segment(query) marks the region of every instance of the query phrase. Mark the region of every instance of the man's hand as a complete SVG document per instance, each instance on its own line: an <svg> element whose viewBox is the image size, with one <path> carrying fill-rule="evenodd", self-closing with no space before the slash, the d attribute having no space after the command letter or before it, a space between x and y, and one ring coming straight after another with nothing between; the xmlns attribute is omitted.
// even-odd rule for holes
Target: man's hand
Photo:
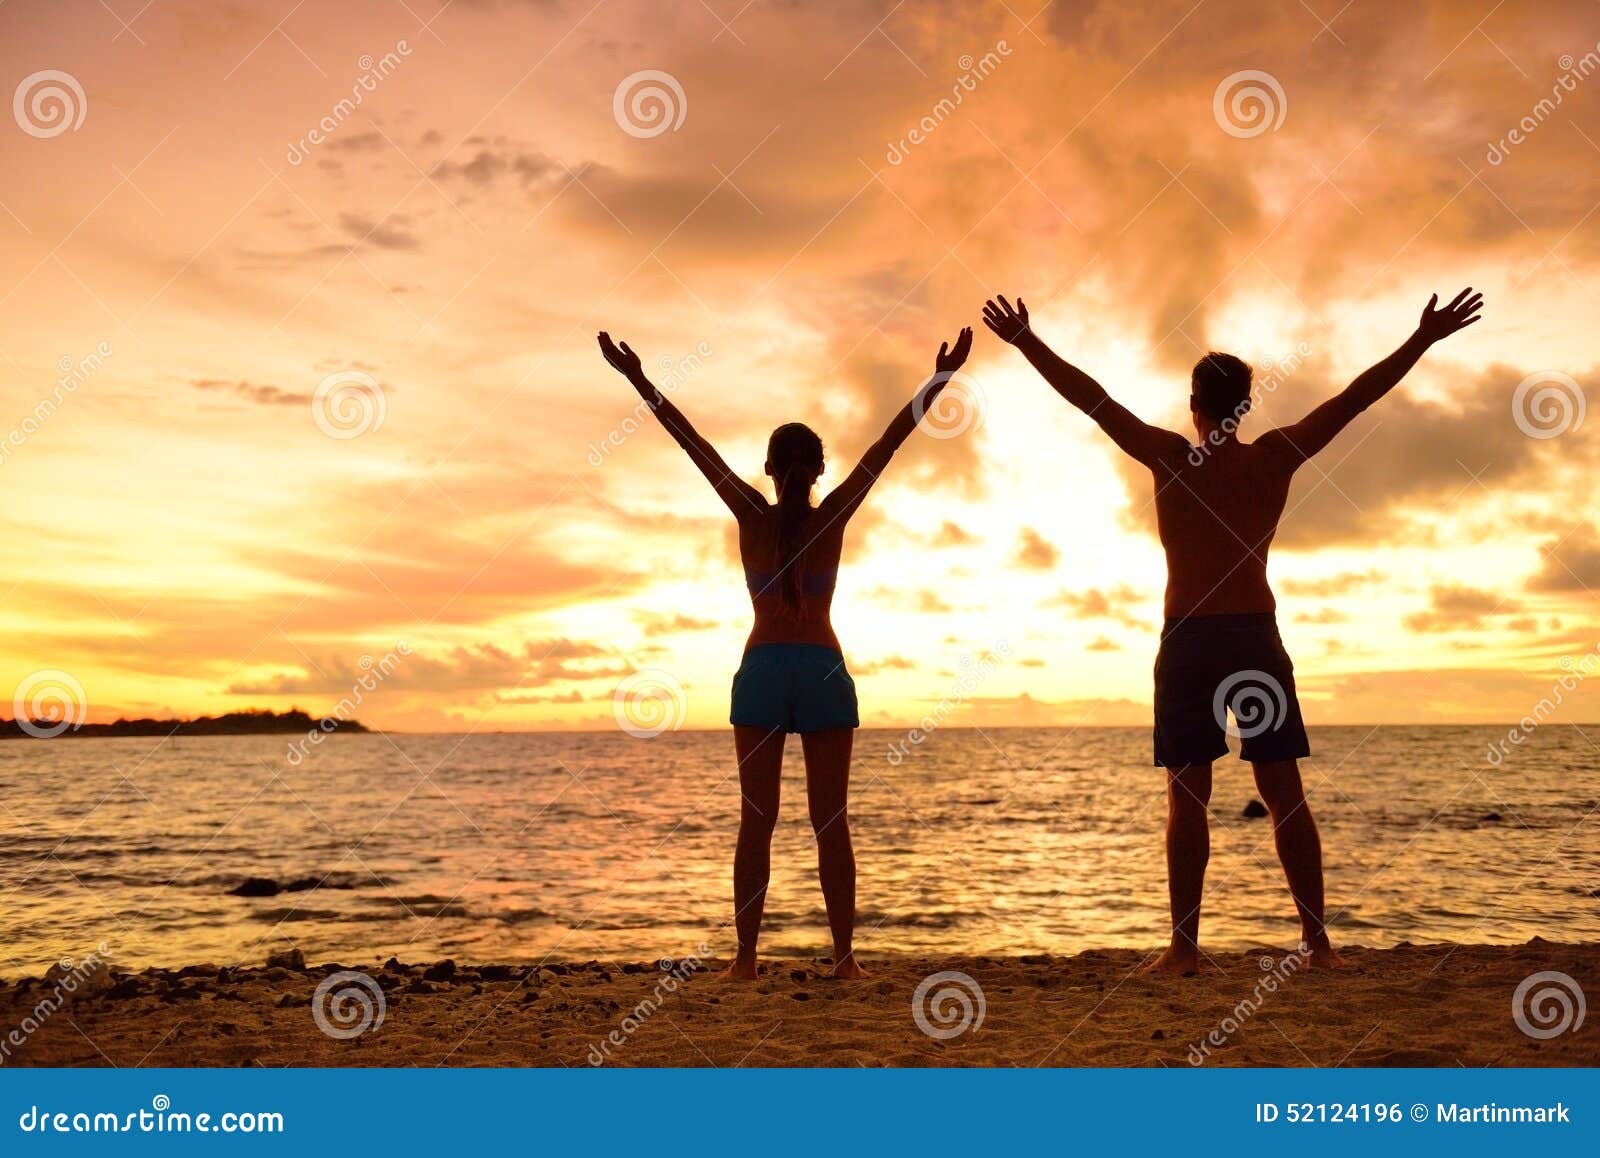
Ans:
<svg viewBox="0 0 1600 1158"><path fill-rule="evenodd" d="M986 301L983 313L985 323L989 329L1005 342L1015 345L1028 330L1029 314L1024 302L1019 298L1015 310L1004 296L999 296L997 305L995 300Z"/></svg>
<svg viewBox="0 0 1600 1158"><path fill-rule="evenodd" d="M1444 309L1437 309L1438 295L1434 294L1425 308L1418 326L1418 334L1431 344L1451 335L1479 320L1483 299L1482 294L1475 294L1469 286L1458 294Z"/></svg>
<svg viewBox="0 0 1600 1158"><path fill-rule="evenodd" d="M642 367L640 358L628 345L625 341L619 345L613 342L609 334L603 331L598 334L599 346L608 363L632 382L637 382L642 376Z"/></svg>
<svg viewBox="0 0 1600 1158"><path fill-rule="evenodd" d="M936 359L936 372L942 374L950 374L960 369L966 361L970 351L972 340L972 331L970 327L965 327L960 332L954 350L947 350L947 343L942 343Z"/></svg>

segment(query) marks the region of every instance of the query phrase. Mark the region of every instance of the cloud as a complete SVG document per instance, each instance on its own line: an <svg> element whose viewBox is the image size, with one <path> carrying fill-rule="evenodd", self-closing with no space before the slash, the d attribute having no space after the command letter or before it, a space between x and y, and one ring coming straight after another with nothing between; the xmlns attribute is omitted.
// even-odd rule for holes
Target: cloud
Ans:
<svg viewBox="0 0 1600 1158"><path fill-rule="evenodd" d="M1487 617L1512 613L1520 610L1516 601L1495 592L1451 584L1433 586L1430 591L1430 610L1409 614L1401 620L1408 630L1419 633L1481 629L1485 625Z"/></svg>
<svg viewBox="0 0 1600 1158"><path fill-rule="evenodd" d="M1020 533L1020 542L1014 559L1017 564L1025 569L1040 570L1052 570L1059 561L1060 555L1059 549L1046 540L1032 527L1022 527Z"/></svg>
<svg viewBox="0 0 1600 1158"><path fill-rule="evenodd" d="M1531 579L1528 585L1530 591L1563 593L1583 592L1591 595L1600 590L1600 546L1596 542L1596 528L1590 524L1580 524L1568 537L1547 542L1540 547L1543 559L1540 569Z"/></svg>
<svg viewBox="0 0 1600 1158"><path fill-rule="evenodd" d="M648 637L710 630L720 626L718 622L708 619L703 619L679 613L668 617L647 617L643 632Z"/></svg>
<svg viewBox="0 0 1600 1158"><path fill-rule="evenodd" d="M1063 591L1046 601L1044 605L1065 607L1078 619L1110 619L1127 626L1143 628L1148 626L1147 621L1133 614L1128 608L1145 602L1146 597L1126 584L1120 584L1110 588L1091 588L1081 592Z"/></svg>
<svg viewBox="0 0 1600 1158"><path fill-rule="evenodd" d="M1343 572L1327 577L1311 579L1283 579L1276 586L1286 594L1324 598L1348 594L1362 587L1382 582L1387 577L1373 569L1361 572Z"/></svg>
<svg viewBox="0 0 1600 1158"><path fill-rule="evenodd" d="M274 385L254 383L242 380L230 381L208 378L188 380L190 385L198 390L229 392L255 404L271 406L309 406L312 400L310 393L286 391Z"/></svg>
<svg viewBox="0 0 1600 1158"><path fill-rule="evenodd" d="M410 229L409 219L403 215L391 214L380 220L346 212L339 215L339 226L359 244L369 243L382 249L399 250L415 250L420 248L420 240Z"/></svg>

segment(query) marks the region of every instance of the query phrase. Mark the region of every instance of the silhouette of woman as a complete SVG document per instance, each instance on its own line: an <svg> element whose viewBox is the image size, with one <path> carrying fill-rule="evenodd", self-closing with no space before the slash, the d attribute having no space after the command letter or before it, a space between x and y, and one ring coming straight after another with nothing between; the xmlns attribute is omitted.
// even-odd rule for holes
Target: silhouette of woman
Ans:
<svg viewBox="0 0 1600 1158"><path fill-rule="evenodd" d="M786 733L801 734L810 818L818 845L818 869L833 941L834 977L865 977L853 954L856 870L846 808L854 729L859 726L856 695L829 618L845 527L897 450L970 352L972 330L964 327L953 349L941 344L935 374L901 410L847 478L815 507L810 494L824 467L823 445L812 429L794 422L776 428L769 440L765 471L776 487L776 503L732 472L719 454L644 375L638 355L603 332L597 337L606 361L622 373L710 483L738 521L740 555L756 618L733 684L731 712L743 807L733 869L738 952L729 975L748 980L757 976L756 949L770 872L770 843L778 815L781 767Z"/></svg>

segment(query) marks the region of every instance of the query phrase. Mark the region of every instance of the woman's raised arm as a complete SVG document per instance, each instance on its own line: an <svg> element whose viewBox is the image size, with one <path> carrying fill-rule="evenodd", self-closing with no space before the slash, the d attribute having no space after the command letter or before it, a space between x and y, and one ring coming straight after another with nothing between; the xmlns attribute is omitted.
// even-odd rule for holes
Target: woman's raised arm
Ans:
<svg viewBox="0 0 1600 1158"><path fill-rule="evenodd" d="M971 349L972 329L963 327L953 350L943 343L937 356L935 373L919 389L917 393L894 417L882 435L863 455L855 469L824 499L819 508L829 523L841 518L848 519L861 504L897 450L908 437L956 372L963 366Z"/></svg>
<svg viewBox="0 0 1600 1158"><path fill-rule="evenodd" d="M644 374L640 358L625 342L615 343L607 332L599 332L598 339L600 348L608 363L626 378L663 426L688 455L737 519L766 509L766 500L758 490L733 473L716 449L697 432L685 416Z"/></svg>

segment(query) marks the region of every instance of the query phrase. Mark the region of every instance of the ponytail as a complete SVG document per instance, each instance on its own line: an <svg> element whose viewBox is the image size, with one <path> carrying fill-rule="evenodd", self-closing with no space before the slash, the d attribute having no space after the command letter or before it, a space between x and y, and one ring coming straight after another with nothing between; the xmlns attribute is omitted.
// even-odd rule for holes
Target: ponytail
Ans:
<svg viewBox="0 0 1600 1158"><path fill-rule="evenodd" d="M802 590L800 557L803 551L802 537L807 516L811 509L809 496L811 480L802 478L804 468L792 462L786 471L779 487L778 502L778 542L777 563L780 600L785 610L796 614L799 610Z"/></svg>
<svg viewBox="0 0 1600 1158"><path fill-rule="evenodd" d="M799 613L803 594L802 559L805 548L803 537L808 517L811 513L810 492L823 467L823 449L821 441L811 429L799 423L789 423L775 430L768 443L768 467L778 489L777 593L784 611L792 616Z"/></svg>

